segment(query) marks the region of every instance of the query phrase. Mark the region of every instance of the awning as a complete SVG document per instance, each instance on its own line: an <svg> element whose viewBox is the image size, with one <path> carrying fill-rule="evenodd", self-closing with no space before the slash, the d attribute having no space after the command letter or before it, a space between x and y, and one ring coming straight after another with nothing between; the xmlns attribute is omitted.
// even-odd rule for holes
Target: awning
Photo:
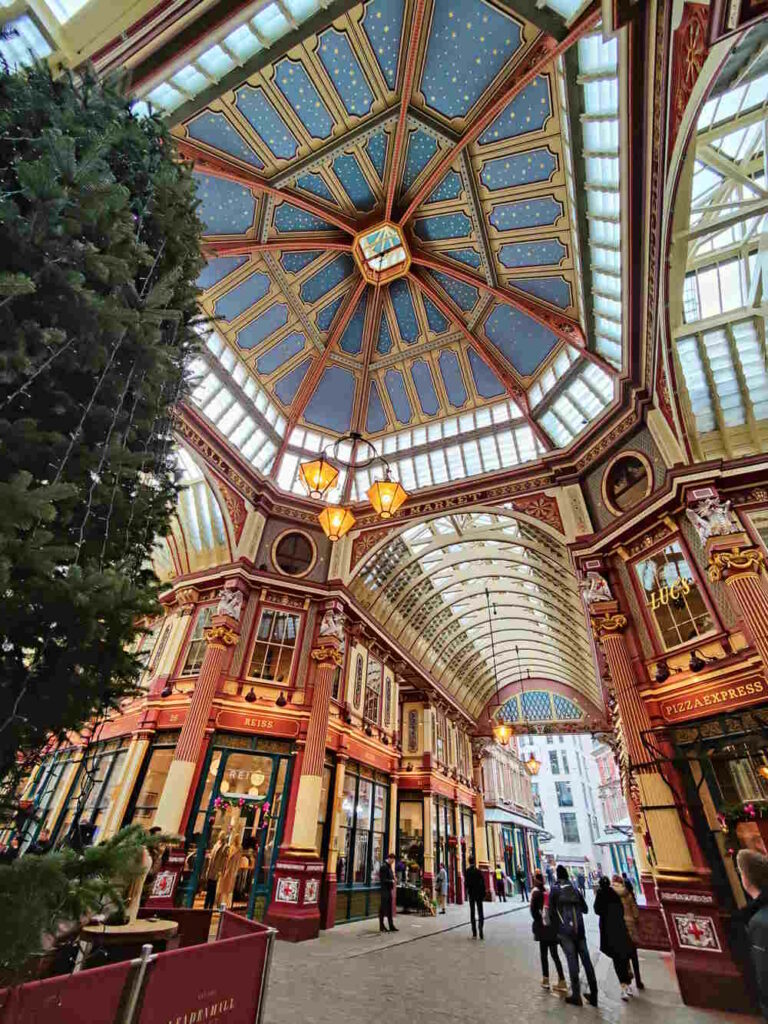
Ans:
<svg viewBox="0 0 768 1024"><path fill-rule="evenodd" d="M485 808L485 819L486 823L498 823L506 825L516 825L520 827L526 828L534 832L541 833L546 831L535 822L520 815L500 808Z"/></svg>

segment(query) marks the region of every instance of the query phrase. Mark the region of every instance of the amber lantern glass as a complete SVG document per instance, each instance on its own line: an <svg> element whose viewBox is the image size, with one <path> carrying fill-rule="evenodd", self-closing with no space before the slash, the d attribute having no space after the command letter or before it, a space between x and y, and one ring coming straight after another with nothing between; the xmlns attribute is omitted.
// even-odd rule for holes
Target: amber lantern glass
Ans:
<svg viewBox="0 0 768 1024"><path fill-rule="evenodd" d="M327 506L317 517L326 535L333 543L345 535L355 523L355 518L349 509L338 506Z"/></svg>
<svg viewBox="0 0 768 1024"><path fill-rule="evenodd" d="M391 480L388 473L386 479L375 482L367 492L368 499L380 518L387 519L394 515L408 496L403 487L396 481Z"/></svg>
<svg viewBox="0 0 768 1024"><path fill-rule="evenodd" d="M534 776L538 775L541 765L541 764L535 756L533 752L531 752L529 758L524 763L529 775Z"/></svg>
<svg viewBox="0 0 768 1024"><path fill-rule="evenodd" d="M494 739L503 746L505 746L509 743L511 736L511 728L505 723L499 722L494 725L493 730Z"/></svg>
<svg viewBox="0 0 768 1024"><path fill-rule="evenodd" d="M299 477L307 491L308 495L315 498L322 498L338 479L339 471L321 455L319 459L300 464Z"/></svg>

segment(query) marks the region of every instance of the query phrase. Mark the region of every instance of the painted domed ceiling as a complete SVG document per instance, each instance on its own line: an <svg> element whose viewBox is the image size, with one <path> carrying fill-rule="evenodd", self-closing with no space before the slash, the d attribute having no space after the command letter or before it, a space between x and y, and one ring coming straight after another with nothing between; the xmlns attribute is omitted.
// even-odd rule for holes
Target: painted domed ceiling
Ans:
<svg viewBox="0 0 768 1024"><path fill-rule="evenodd" d="M570 50L571 64L553 50L558 40L509 8L477 0L369 0L331 22L234 84L231 74L213 99L181 106L175 128L182 154L194 162L209 262L200 278L201 304L212 326L196 403L256 466L293 490L300 459L348 431L366 434L387 453L413 451L413 458L393 466L409 489L531 461L567 444L612 404L623 359L619 267L594 273L593 239L577 201L594 170L582 133L583 110L568 111L568 96L581 107L577 76L585 61L616 92L617 47L591 35ZM612 115L595 114L605 138L594 145L612 178L588 200L618 265L618 155L618 98ZM354 500L370 484L363 470L341 483ZM475 452L448 445L468 432L474 437ZM593 295L597 277L608 283Z"/></svg>

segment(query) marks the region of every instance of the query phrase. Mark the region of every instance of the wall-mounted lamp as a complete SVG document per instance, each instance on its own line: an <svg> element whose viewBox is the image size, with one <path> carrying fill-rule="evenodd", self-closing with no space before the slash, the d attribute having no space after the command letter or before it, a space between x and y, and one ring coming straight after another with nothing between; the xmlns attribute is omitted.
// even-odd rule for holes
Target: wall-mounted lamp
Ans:
<svg viewBox="0 0 768 1024"><path fill-rule="evenodd" d="M245 694L244 699L246 702L251 703L256 702L257 698L254 690L252 686L249 691Z"/></svg>
<svg viewBox="0 0 768 1024"><path fill-rule="evenodd" d="M279 695L275 702L277 706L282 708L287 705L287 700L282 690L281 690Z"/></svg>
<svg viewBox="0 0 768 1024"><path fill-rule="evenodd" d="M691 653L689 661L689 670L695 673L700 671L709 663L709 659L705 659L695 648Z"/></svg>
<svg viewBox="0 0 768 1024"><path fill-rule="evenodd" d="M656 664L654 678L657 683L664 683L670 676L670 670L667 662L663 660Z"/></svg>

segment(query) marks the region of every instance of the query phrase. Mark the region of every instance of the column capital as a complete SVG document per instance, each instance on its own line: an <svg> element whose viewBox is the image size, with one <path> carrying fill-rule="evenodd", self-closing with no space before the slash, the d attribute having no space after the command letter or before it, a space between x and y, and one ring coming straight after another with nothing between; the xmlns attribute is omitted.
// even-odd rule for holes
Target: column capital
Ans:
<svg viewBox="0 0 768 1024"><path fill-rule="evenodd" d="M318 646L312 649L310 653L311 660L318 662L318 667L328 667L333 668L342 666L344 658L343 653L339 645L327 637L321 639Z"/></svg>
<svg viewBox="0 0 768 1024"><path fill-rule="evenodd" d="M727 582L735 578L759 575L765 564L763 553L755 547L740 547L736 546L726 550L715 550L711 552L707 572L710 583Z"/></svg>
<svg viewBox="0 0 768 1024"><path fill-rule="evenodd" d="M204 632L205 638L209 646L217 646L225 649L236 645L239 639L239 632L226 623L219 623L207 628Z"/></svg>
<svg viewBox="0 0 768 1024"><path fill-rule="evenodd" d="M624 614L616 612L612 612L604 615L593 615L592 620L593 628L601 640L608 636L622 635L628 623L627 617Z"/></svg>

